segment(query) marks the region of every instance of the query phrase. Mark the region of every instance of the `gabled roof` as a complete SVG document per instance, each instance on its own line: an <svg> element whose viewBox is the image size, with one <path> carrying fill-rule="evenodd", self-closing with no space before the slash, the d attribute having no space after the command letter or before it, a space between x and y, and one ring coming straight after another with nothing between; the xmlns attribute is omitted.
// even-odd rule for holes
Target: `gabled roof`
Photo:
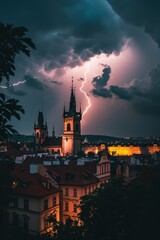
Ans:
<svg viewBox="0 0 160 240"><path fill-rule="evenodd" d="M54 176L56 176L56 178L60 185L73 186L83 186L99 182L98 178L95 175L92 170L93 170L93 166L90 168L85 165L65 165L63 166L46 166L49 172Z"/></svg>
<svg viewBox="0 0 160 240"><path fill-rule="evenodd" d="M46 196L60 191L60 190L51 184L50 185L49 179L43 176L42 176L38 173L30 174L27 168L23 164L21 165L16 165L15 169L12 173L13 178L15 179L17 183L14 190L13 191L14 194L23 195L29 197L44 197Z"/></svg>

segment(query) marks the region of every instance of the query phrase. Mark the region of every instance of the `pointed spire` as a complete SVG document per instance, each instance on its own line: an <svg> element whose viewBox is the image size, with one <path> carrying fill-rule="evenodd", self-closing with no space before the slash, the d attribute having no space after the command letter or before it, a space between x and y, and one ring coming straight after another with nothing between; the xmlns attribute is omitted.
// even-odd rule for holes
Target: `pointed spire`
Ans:
<svg viewBox="0 0 160 240"><path fill-rule="evenodd" d="M43 113L39 111L38 118L38 126L40 127L44 126L44 122Z"/></svg>
<svg viewBox="0 0 160 240"><path fill-rule="evenodd" d="M80 105L80 115L82 113L81 108L81 102Z"/></svg>
<svg viewBox="0 0 160 240"><path fill-rule="evenodd" d="M54 126L53 124L52 136L53 137L55 137L55 131Z"/></svg>
<svg viewBox="0 0 160 240"><path fill-rule="evenodd" d="M71 90L70 101L69 112L72 116L73 115L76 113L76 105L75 94L73 84L73 76L72 78L72 83Z"/></svg>

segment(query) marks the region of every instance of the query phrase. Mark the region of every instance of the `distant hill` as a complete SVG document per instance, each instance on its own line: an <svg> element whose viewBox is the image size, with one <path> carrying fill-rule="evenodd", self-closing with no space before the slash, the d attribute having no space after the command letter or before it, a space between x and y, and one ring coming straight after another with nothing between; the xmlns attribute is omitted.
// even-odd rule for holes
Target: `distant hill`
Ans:
<svg viewBox="0 0 160 240"><path fill-rule="evenodd" d="M88 140L88 143L92 144L101 143L110 143L119 142L123 141L123 138L119 138L110 136L98 135L82 135L82 141Z"/></svg>
<svg viewBox="0 0 160 240"><path fill-rule="evenodd" d="M131 145L151 145L156 144L160 145L160 137L117 137L101 135L95 135L90 134L86 135L82 135L82 142L84 142L87 138L87 142L90 144L104 144L102 143L109 145ZM18 135L12 135L9 139L9 141L16 142L34 142L34 136L32 135L20 135L16 134Z"/></svg>
<svg viewBox="0 0 160 240"><path fill-rule="evenodd" d="M34 136L32 135L24 135L17 134L10 136L9 141L14 142L34 142Z"/></svg>
<svg viewBox="0 0 160 240"><path fill-rule="evenodd" d="M160 145L160 137L116 137L100 135L82 135L82 139L83 143L87 138L89 144L99 144L104 143L108 145L114 144L117 145L151 145L156 144Z"/></svg>

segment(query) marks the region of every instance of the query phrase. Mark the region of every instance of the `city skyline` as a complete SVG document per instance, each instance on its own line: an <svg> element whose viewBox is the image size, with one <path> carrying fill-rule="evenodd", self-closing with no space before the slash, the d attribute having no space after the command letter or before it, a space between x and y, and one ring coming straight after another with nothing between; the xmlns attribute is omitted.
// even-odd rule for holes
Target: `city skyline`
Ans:
<svg viewBox="0 0 160 240"><path fill-rule="evenodd" d="M70 93L71 81L73 76L76 95L77 107L82 106L83 113L88 105L88 96L90 103L88 111L84 116L82 123L82 134L94 134L114 136L160 136L159 126L160 116L160 97L159 93L160 87L160 66L159 37L158 26L155 19L158 18L157 3L153 4L149 3L145 5L145 1L140 2L131 0L123 6L124 1L118 4L113 0L75 1L71 0L67 1L62 0L57 2L48 0L44 3L41 1L28 1L24 3L18 0L11 7L9 0L5 1L1 0L0 22L13 24L19 26L24 26L28 28L28 34L33 40L36 46L36 51L32 51L29 59L22 55L17 57L16 62L16 70L15 77L10 79L8 86L5 80L0 83L1 91L9 97L18 98L23 106L26 112L20 121L12 121L16 129L22 134L32 134L34 123L37 120L38 112L43 111L44 117L48 124L50 134L54 125L56 136L62 135L63 129L63 107L65 102L67 109Z"/></svg>

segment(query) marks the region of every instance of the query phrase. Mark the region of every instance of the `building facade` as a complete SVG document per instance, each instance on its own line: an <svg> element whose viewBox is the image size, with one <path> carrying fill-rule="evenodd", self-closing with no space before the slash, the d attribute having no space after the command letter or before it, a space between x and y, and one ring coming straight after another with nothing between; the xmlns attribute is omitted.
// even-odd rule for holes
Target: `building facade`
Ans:
<svg viewBox="0 0 160 240"><path fill-rule="evenodd" d="M65 106L64 109L63 117L64 121L64 129L62 139L62 153L65 157L67 155L72 156L77 155L80 151L81 153L81 118L82 120L81 108L78 112L76 109L76 103L75 92L73 86L73 81L72 79L72 84L71 91L69 107L69 111L66 111Z"/></svg>

